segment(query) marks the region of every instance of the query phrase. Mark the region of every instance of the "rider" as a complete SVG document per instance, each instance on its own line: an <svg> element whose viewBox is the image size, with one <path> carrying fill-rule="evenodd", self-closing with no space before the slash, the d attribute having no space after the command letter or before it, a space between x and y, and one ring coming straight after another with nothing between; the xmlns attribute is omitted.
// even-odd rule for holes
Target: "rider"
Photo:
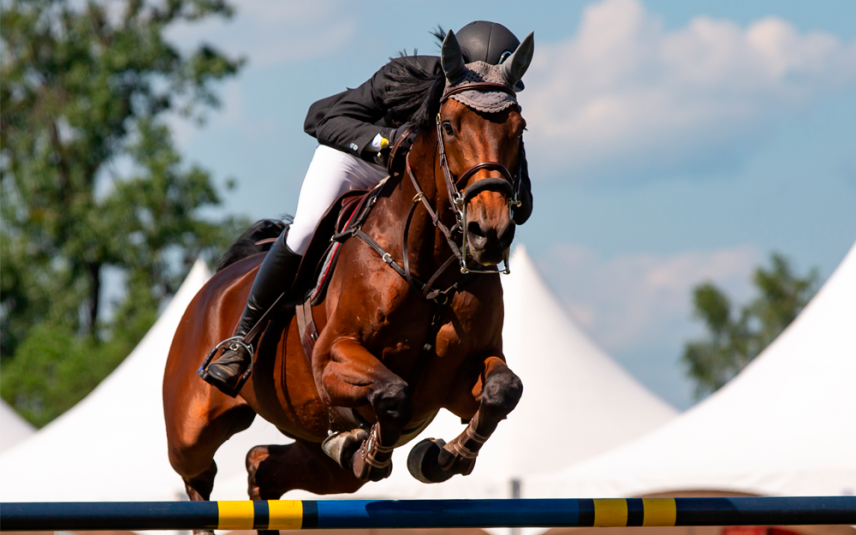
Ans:
<svg viewBox="0 0 856 535"><path fill-rule="evenodd" d="M310 107L304 126L305 131L317 139L319 144L305 176L293 222L277 239L261 263L236 332L236 337L245 337L281 293L290 291L297 269L318 221L339 195L352 189L369 189L387 176L386 161L391 147L398 141L400 153L406 152L414 137L405 135L408 125L398 125L391 116L387 96L393 71L399 62L415 60L430 76L442 76L443 70L439 57L429 56L395 58L382 68L369 80L357 87L318 101ZM463 27L456 35L466 63L482 61L496 66L517 49L520 42L508 29L498 23L475 21ZM203 379L232 396L236 386L250 364L252 357L243 344L233 343L207 369ZM521 198L524 207L514 214L515 223L522 224L528 217L532 206L527 167L523 161ZM524 89L521 81L513 88L517 91Z"/></svg>

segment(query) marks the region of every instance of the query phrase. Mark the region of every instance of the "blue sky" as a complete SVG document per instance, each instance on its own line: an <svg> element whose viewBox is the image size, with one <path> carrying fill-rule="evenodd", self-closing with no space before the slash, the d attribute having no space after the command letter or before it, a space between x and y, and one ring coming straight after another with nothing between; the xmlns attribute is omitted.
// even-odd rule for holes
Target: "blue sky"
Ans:
<svg viewBox="0 0 856 535"><path fill-rule="evenodd" d="M532 220L518 234L572 314L595 340L645 384L680 409L692 405L691 387L677 364L684 342L702 332L690 318L690 289L699 282L713 279L740 302L752 295L748 280L752 269L776 250L788 255L801 272L815 266L827 278L856 240L856 24L856 3L847 0L818 2L774 1L603 0L592 2L373 2L370 9L336 0L310 2L246 0L238 3L235 20L174 29L170 37L184 45L206 40L249 59L241 75L221 88L224 106L200 129L175 121L176 136L187 158L212 170L219 181L236 178L240 187L227 196L226 211L260 219L292 212L315 142L301 130L306 109L315 100L361 83L401 49L434 54L437 45L427 31L438 24L455 29L476 18L502 22L519 36L535 30L536 54L520 98L529 126L527 141L536 207Z"/></svg>

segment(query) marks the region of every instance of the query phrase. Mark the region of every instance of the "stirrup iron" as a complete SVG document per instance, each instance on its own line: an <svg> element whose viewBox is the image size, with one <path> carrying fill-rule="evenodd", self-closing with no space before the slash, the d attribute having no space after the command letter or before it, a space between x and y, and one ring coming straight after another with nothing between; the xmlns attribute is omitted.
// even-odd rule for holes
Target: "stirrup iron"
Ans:
<svg viewBox="0 0 856 535"><path fill-rule="evenodd" d="M236 385L233 389L226 387L221 391L232 397L236 397L252 373L254 361L254 349L252 343L247 344L242 336L235 336L226 339L217 344L210 352L202 364L197 371L197 375L208 383L208 367L211 362L220 349L227 345L232 345L240 347L248 353L250 361L248 368L243 374ZM215 386L219 390L221 389Z"/></svg>

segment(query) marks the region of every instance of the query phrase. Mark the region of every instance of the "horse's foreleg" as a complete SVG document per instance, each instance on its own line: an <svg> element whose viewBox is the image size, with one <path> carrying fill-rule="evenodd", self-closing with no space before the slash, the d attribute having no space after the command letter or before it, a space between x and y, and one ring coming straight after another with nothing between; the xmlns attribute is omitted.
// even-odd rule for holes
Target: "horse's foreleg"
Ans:
<svg viewBox="0 0 856 535"><path fill-rule="evenodd" d="M398 440L404 427L412 417L412 406L407 383L388 368L360 344L350 339L339 339L331 346L328 354L320 359L322 365L320 394L324 401L335 406L356 407L370 403L378 422L373 425L367 440L363 441L359 449L351 458L353 471L357 479L377 481L389 476L391 472L391 461L392 449Z"/></svg>
<svg viewBox="0 0 856 535"><path fill-rule="evenodd" d="M503 419L515 408L519 401L523 390L522 382L508 367L504 361L497 357L489 357L484 362L484 370L479 380L471 393L478 402L478 408L462 433L437 451L436 464L430 459L422 459L426 469L418 478L428 481L441 481L455 474L469 475L473 470L478 452ZM433 455L427 450L427 445L423 445L422 454ZM431 469L432 465L439 468L442 472Z"/></svg>

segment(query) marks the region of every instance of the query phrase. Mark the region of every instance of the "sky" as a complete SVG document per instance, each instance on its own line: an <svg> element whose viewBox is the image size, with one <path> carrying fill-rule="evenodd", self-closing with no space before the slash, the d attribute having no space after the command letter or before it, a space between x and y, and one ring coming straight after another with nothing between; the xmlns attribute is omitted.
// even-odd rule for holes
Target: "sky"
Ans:
<svg viewBox="0 0 856 535"><path fill-rule="evenodd" d="M437 26L454 29L479 18L502 23L520 37L535 31L536 55L524 79L528 88L518 96L528 125L526 141L536 207L530 222L519 228L515 242L524 243L553 289L585 331L647 387L681 410L696 402L679 360L685 342L703 335L703 329L691 316L691 290L699 282L714 281L739 304L752 298L751 272L775 251L788 256L800 274L816 266L825 280L856 241L856 24L856 3L848 0L786 1L601 0L588 2L428 1L373 2L370 9L345 1L242 0L231 22L213 21L173 29L168 36L185 48L203 40L248 61L238 77L218 87L224 105L200 127L172 120L177 141L188 161L210 169L220 184L235 178L238 188L224 195L223 212L259 219L293 213L304 174L317 143L301 130L307 108L316 100L361 83L400 51L437 54L437 43L428 31Z"/></svg>

